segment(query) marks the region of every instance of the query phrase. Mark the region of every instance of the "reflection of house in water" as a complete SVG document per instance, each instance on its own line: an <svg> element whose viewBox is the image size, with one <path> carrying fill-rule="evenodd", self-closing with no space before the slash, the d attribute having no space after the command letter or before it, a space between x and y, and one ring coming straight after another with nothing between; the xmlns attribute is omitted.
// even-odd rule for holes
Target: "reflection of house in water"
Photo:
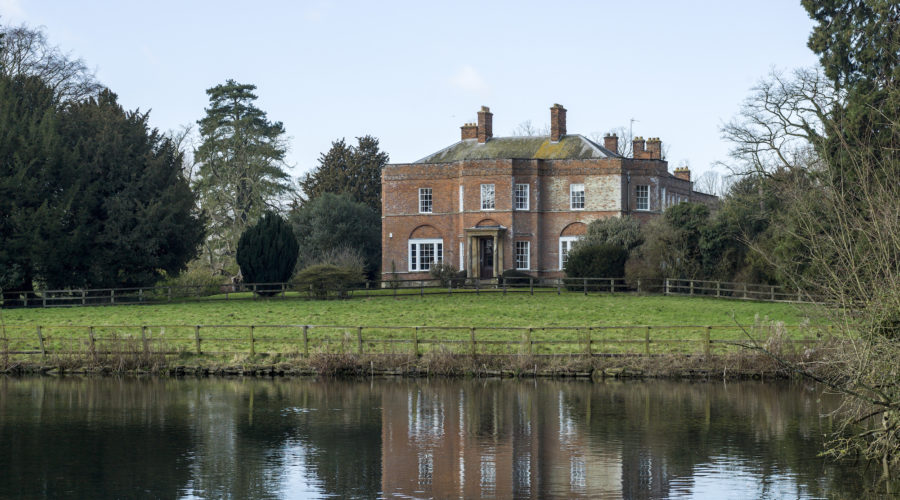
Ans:
<svg viewBox="0 0 900 500"><path fill-rule="evenodd" d="M385 496L486 497L559 496L618 495L622 488L622 466L619 449L609 451L587 446L584 430L575 430L575 420L560 391L515 390L506 384L487 383L474 390L458 391L439 383L390 386L383 391L382 464L382 490Z"/></svg>

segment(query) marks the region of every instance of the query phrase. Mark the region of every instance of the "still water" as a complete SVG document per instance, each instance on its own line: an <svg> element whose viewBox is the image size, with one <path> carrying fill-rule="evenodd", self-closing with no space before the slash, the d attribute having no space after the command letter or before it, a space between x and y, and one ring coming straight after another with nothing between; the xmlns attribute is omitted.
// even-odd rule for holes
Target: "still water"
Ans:
<svg viewBox="0 0 900 500"><path fill-rule="evenodd" d="M817 457L830 421L825 415L838 404L835 398L812 385L781 383L606 382L483 380L387 380L79 378L0 378L0 498L67 497L90 498L340 498L357 497L426 498L782 498L857 497L874 482L862 468L831 463Z"/></svg>

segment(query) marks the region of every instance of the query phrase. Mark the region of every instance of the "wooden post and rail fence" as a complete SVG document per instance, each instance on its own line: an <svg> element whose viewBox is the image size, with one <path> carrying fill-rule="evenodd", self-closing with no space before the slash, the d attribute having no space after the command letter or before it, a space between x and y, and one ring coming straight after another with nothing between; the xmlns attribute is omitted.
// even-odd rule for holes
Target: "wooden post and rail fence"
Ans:
<svg viewBox="0 0 900 500"><path fill-rule="evenodd" d="M773 302L820 302L815 298L802 291L772 285L714 281L674 279L629 281L623 278L560 278L508 277L485 280L468 278L438 279L397 279L351 283L338 283L313 289L308 285L296 283L244 283L232 285L166 286L149 287L22 291L0 291L0 308L31 307L65 307L95 305L153 304L205 300L310 299L336 299L356 297L393 297L469 293L478 295L485 293L511 294L572 293L590 294L627 293L697 296Z"/></svg>
<svg viewBox="0 0 900 500"><path fill-rule="evenodd" d="M127 354L188 355L290 355L307 358L317 353L352 354L363 356L401 355L420 356L429 352L438 352L472 356L487 355L525 356L597 356L673 354L710 355L766 341L776 335L780 342L796 349L817 344L830 338L830 329L799 325L774 324L744 328L734 325L691 325L661 326L657 325L517 327L436 326L228 325L4 325L0 331L0 355L17 359L47 358L53 356L88 356L96 360L98 356Z"/></svg>

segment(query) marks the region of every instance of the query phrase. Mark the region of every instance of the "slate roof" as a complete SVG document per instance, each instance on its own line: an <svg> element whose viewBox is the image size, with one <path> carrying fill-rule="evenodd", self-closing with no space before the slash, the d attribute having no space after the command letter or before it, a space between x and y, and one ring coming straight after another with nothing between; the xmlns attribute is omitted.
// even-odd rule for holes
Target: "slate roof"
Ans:
<svg viewBox="0 0 900 500"><path fill-rule="evenodd" d="M478 143L476 139L462 140L446 148L419 160L414 163L443 163L464 160L505 159L594 159L619 157L619 155L580 135L574 134L564 136L558 143L551 143L549 136L494 137L483 143Z"/></svg>

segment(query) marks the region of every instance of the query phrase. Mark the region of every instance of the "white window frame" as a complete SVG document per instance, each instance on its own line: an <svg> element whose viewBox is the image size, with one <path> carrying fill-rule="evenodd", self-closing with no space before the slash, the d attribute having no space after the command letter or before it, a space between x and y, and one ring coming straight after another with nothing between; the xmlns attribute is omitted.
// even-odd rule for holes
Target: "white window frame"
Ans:
<svg viewBox="0 0 900 500"><path fill-rule="evenodd" d="M649 185L635 185L635 211L650 211L650 194ZM645 201L645 204L642 208L641 201ZM641 195L641 191L644 191L644 196Z"/></svg>
<svg viewBox="0 0 900 500"><path fill-rule="evenodd" d="M526 240L516 240L514 243L514 255L516 270L530 270L530 241ZM524 255L525 259L524 266L520 266L519 259L521 246L524 246Z"/></svg>
<svg viewBox="0 0 900 500"><path fill-rule="evenodd" d="M577 184L570 184L570 210L584 210L586 203L586 198L585 193L584 184L581 183ZM580 193L580 207L576 207L576 193Z"/></svg>
<svg viewBox="0 0 900 500"><path fill-rule="evenodd" d="M575 242L581 239L581 236L561 236L559 239L559 250L558 257L559 269L560 271L564 270L565 258L571 250L574 243ZM564 252L563 246L566 247Z"/></svg>
<svg viewBox="0 0 900 500"><path fill-rule="evenodd" d="M464 212L464 187L461 183L459 186L459 212Z"/></svg>
<svg viewBox="0 0 900 500"><path fill-rule="evenodd" d="M433 205L432 188L428 187L419 188L419 213L432 213L433 209Z"/></svg>
<svg viewBox="0 0 900 500"><path fill-rule="evenodd" d="M423 272L431 270L431 262L443 262L443 239L428 239L420 238L418 239L412 239L408 240L408 268L410 272ZM422 254L422 247L428 245L433 245L432 252L435 258L428 262L422 262L421 258Z"/></svg>
<svg viewBox="0 0 900 500"><path fill-rule="evenodd" d="M520 183L514 185L514 206L515 210L529 210L530 204L530 185L526 183ZM524 204L520 204L520 188L524 188Z"/></svg>
<svg viewBox="0 0 900 500"><path fill-rule="evenodd" d="M481 184L481 210L495 210L496 204L496 192L494 184ZM486 188L489 189L489 192L486 191ZM485 197L487 193L489 196Z"/></svg>
<svg viewBox="0 0 900 500"><path fill-rule="evenodd" d="M465 270L465 243L460 241L459 246L459 270Z"/></svg>

